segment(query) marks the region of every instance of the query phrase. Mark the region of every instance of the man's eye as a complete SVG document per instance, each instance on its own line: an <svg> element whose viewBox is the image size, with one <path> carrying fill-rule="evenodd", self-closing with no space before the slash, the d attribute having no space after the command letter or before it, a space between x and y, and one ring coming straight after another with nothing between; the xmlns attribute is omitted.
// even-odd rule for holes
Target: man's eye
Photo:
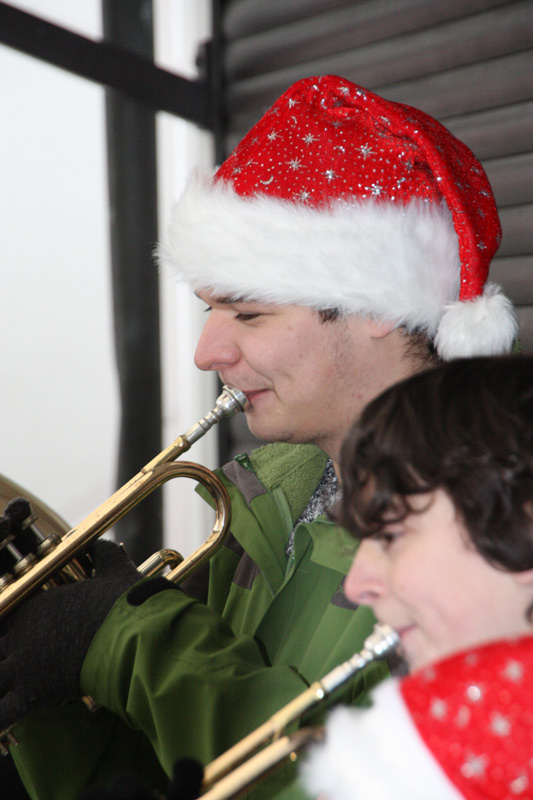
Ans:
<svg viewBox="0 0 533 800"><path fill-rule="evenodd" d="M244 322L253 320L259 317L261 315L258 313L251 313L237 312L235 318L236 320Z"/></svg>

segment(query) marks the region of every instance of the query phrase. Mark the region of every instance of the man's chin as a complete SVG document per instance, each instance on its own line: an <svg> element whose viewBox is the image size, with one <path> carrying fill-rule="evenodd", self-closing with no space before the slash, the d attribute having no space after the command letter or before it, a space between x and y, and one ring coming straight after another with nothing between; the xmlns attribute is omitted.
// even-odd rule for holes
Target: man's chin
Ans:
<svg viewBox="0 0 533 800"><path fill-rule="evenodd" d="M292 442L292 432L288 432L284 429L279 429L267 421L264 423L253 414L247 415L247 421L250 432L254 437L263 442L283 442L285 443Z"/></svg>
<svg viewBox="0 0 533 800"><path fill-rule="evenodd" d="M253 418L248 418L248 426L251 434L260 441L270 443L276 442L280 443L301 444L308 444L313 443L301 436L298 436L295 432L284 429L278 429L274 426L266 424L265 425L255 424Z"/></svg>

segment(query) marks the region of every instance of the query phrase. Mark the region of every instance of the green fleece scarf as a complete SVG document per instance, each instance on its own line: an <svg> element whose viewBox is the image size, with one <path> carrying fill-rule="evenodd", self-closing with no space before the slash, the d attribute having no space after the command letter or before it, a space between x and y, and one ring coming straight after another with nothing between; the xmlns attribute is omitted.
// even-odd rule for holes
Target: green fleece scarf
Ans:
<svg viewBox="0 0 533 800"><path fill-rule="evenodd" d="M309 501L319 482L328 460L327 454L315 445L275 443L258 448L252 451L249 458L255 473L267 490L272 491L279 487L283 490L289 506L293 522L297 520Z"/></svg>

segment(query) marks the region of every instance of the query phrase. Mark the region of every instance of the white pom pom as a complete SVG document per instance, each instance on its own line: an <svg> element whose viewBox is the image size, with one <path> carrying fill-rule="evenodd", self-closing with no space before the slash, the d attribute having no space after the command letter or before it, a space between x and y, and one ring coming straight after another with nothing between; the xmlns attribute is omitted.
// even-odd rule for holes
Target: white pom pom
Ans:
<svg viewBox="0 0 533 800"><path fill-rule="evenodd" d="M439 354L444 360L481 355L496 355L510 352L518 332L518 325L512 304L496 284L486 283L483 295L471 301L457 301L447 305L439 324L435 340L435 346Z"/></svg>

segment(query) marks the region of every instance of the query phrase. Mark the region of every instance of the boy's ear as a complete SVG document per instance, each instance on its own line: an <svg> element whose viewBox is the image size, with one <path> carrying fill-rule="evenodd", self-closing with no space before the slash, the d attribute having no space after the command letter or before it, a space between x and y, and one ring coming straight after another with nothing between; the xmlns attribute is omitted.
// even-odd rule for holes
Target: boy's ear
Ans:
<svg viewBox="0 0 533 800"><path fill-rule="evenodd" d="M533 585L533 568L528 570L513 573L513 578L517 584L525 586L529 585Z"/></svg>

